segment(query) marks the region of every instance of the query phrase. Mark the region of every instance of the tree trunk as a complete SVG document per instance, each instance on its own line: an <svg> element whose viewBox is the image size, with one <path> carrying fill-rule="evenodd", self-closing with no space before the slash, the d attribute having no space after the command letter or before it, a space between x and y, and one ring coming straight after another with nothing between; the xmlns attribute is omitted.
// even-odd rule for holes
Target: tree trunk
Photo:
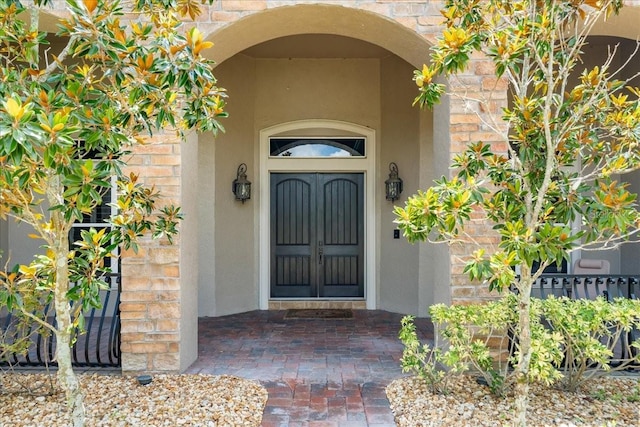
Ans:
<svg viewBox="0 0 640 427"><path fill-rule="evenodd" d="M530 316L530 308L531 278L524 278L524 285L521 281L521 286L519 290L518 298L519 323L518 328L519 350L518 363L515 369L515 376L516 380L515 391L515 416L514 425L522 427L526 426L527 422L527 411L529 392L529 383L528 376L531 359L531 339Z"/></svg>
<svg viewBox="0 0 640 427"><path fill-rule="evenodd" d="M63 216L58 209L51 212L51 220L53 227L51 250L54 252L55 272L54 301L56 320L56 358L58 365L58 380L66 396L67 408L73 427L84 427L85 417L85 411L83 401L83 395L76 375L72 366L71 350L72 338L75 329L72 318L70 302L67 296L69 288L69 268L68 264L69 246L69 228ZM59 176L52 174L50 178L48 198L52 206L60 203L64 189Z"/></svg>
<svg viewBox="0 0 640 427"><path fill-rule="evenodd" d="M57 326L56 336L57 340L56 351L56 359L58 363L58 381L65 392L66 398L67 408L73 427L83 427L85 419L85 411L83 401L83 395L76 375L73 369L71 361L71 329L72 331L69 303L64 296L65 292L61 292L57 287L55 298L55 302Z"/></svg>

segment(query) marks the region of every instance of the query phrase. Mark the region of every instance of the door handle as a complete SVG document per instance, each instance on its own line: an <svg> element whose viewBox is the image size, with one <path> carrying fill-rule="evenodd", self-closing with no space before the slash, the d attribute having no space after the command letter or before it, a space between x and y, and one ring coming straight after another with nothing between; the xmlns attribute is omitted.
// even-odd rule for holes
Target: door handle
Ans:
<svg viewBox="0 0 640 427"><path fill-rule="evenodd" d="M323 249L323 242L321 241L319 241L318 246L318 257L319 265L322 265L323 261L324 250Z"/></svg>

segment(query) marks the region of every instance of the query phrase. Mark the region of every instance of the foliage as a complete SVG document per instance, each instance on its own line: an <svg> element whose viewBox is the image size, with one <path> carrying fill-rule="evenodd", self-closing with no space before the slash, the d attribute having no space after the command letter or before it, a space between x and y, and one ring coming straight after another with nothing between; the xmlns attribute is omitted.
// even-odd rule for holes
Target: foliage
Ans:
<svg viewBox="0 0 640 427"><path fill-rule="evenodd" d="M427 344L421 343L416 332L416 327L414 323L415 317L408 315L401 320L401 328L399 334L399 338L404 346L401 362L402 372L413 372L427 384L432 393L442 393L446 392L446 381L450 373L456 371L456 367L451 367L451 370L444 369L441 363L442 355L441 349L436 347L432 348Z"/></svg>
<svg viewBox="0 0 640 427"><path fill-rule="evenodd" d="M180 135L187 129L218 131L221 127L215 117L224 117L224 92L215 85L211 61L202 57L200 51L211 46L195 27L182 36L178 31L183 26L175 2L137 1L136 10L147 13L147 19L131 23L131 31L122 20L125 12L119 2L68 2L70 18L61 21L60 35L69 41L62 51L55 53L34 51L33 46L48 44L46 32L31 33L19 16L26 11L12 2L2 4L0 15L3 25L3 67L1 71L0 96L3 106L0 110L1 217L11 216L32 225L36 232L33 237L45 240L45 255L39 257L32 266L23 266L5 284L16 280L33 282L32 289L51 289L55 253L49 250L58 233L68 234L69 226L105 202L102 197L112 184L111 177L117 177L118 197L118 213L111 221L114 233L92 230L83 234L81 242L72 242L77 248L68 254L71 278L83 292L74 290L67 295L71 300L82 299L84 305L96 305L95 290L103 285L94 278L107 271L103 262L118 244L136 247L136 240L148 230L156 237L171 237L181 216L179 208L168 206L155 213L159 193L140 184L135 174L125 175L121 172L132 147L146 141L141 134L172 125ZM1 299L10 307L20 301L7 285ZM198 7L182 1L183 13L196 13ZM55 183L62 192L51 195ZM43 196L54 201L48 205Z"/></svg>
<svg viewBox="0 0 640 427"><path fill-rule="evenodd" d="M511 367L517 363L517 356L519 349L517 340L512 340L518 316L516 308L517 300L516 295L507 295L501 299L483 304L475 304L463 306L448 306L441 304L431 306L430 313L434 323L449 346L441 359L446 366L458 366L463 365L464 369L456 368L457 372L472 369L480 374L494 394L503 395L514 384L515 378ZM537 299L532 306L532 345L535 349L529 372L529 380L551 384L560 377L554 366L563 358L558 345L560 337L552 331L547 330L540 324L541 304Z"/></svg>
<svg viewBox="0 0 640 427"><path fill-rule="evenodd" d="M509 312L503 304L492 303L484 305L460 306L448 307L441 304L431 306L430 311L434 325L448 344L447 350L444 354L442 359L447 366L457 366L456 371L465 371L472 369L480 374L493 393L502 395L508 384L506 376L507 372L507 358L508 338L505 330L511 322ZM488 342L497 338L499 342L495 349L498 356L496 361ZM501 359L500 355L505 356L505 360Z"/></svg>
<svg viewBox="0 0 640 427"><path fill-rule="evenodd" d="M618 298L610 303L600 296L594 300L571 300L565 297L557 298L552 297L544 300L542 314L551 329L561 335L561 341L564 354L564 359L560 367L563 377L561 384L566 390L575 391L585 382L590 379L624 369L631 365L640 365L640 337L636 336L640 328L640 301L622 298ZM616 348L624 354L625 358L613 359L613 355ZM629 339L630 333L635 329L636 339Z"/></svg>
<svg viewBox="0 0 640 427"><path fill-rule="evenodd" d="M200 5L214 0L139 0L125 7L120 1L69 0L64 3L68 13L58 21L57 39L40 30L39 21L41 8L50 4L51 0L37 0L26 7L18 1L0 0L0 219L13 218L34 228L31 237L42 241L42 252L29 264L9 268L0 277L0 305L19 313L56 336L60 380L67 389L68 403L77 416L73 415L74 424L82 425L81 401L68 390L77 388L77 382L71 373L68 346L72 344L74 331L83 325L82 311L100 305L99 292L107 286L102 277L110 271L108 259L117 247L137 249L137 240L147 233L170 241L182 216L179 208L169 205L162 207L160 195L155 189L144 186L136 174L125 174L124 167L134 147L146 143L147 135L158 129L174 132L179 136L190 130L216 132L222 128L217 118L225 117L225 91L218 87L212 71L214 63L201 55L212 45L197 28L187 28L186 14L193 18L201 12ZM117 187L116 215L109 218L109 227L85 230L78 241L69 242L71 226L99 207L111 201L103 199L114 183ZM50 303L55 307L56 323L51 323L36 309ZM61 40L62 46L50 41Z"/></svg>
<svg viewBox="0 0 640 427"><path fill-rule="evenodd" d="M464 237L464 226L478 208L494 223L500 240L499 247L491 253L480 251L469 261L466 271L472 279L488 279L492 287L500 290L514 281L513 266L530 266L537 260L544 266L562 261L578 246L603 241L613 244L636 233L640 217L635 207L636 196L628 191L626 183L615 180L614 175L639 169L640 115L639 88L627 86L628 81L613 79L619 70L612 68L610 57L603 66L579 73L578 65L589 27L600 14L617 12L622 4L618 1L519 1L511 2L447 1L444 11L447 27L431 55L433 63L416 72L414 78L421 91L415 102L432 108L445 86L434 81L435 75L456 73L467 66L472 51L479 50L494 62L497 76L506 79L513 103L504 109L501 118L507 132L500 132L508 143L508 153L498 151L483 141L471 143L464 152L456 155L452 165L458 172L454 178L443 177L432 187L409 199L405 208L396 208L397 222L410 241L425 240L434 232L433 239L451 241ZM574 233L568 225L580 217L584 228Z"/></svg>
<svg viewBox="0 0 640 427"><path fill-rule="evenodd" d="M570 251L601 245L611 248L635 236L639 229L640 214L636 208L636 196L618 176L640 168L640 88L632 86L634 76L623 80L614 60L615 47L601 65L585 70L582 60L589 33L598 20L620 11L622 0L488 0L446 0L443 6L444 30L432 49L430 63L415 71L414 79L420 91L414 102L423 107L433 107L447 90L451 97L458 97L479 114L483 128L494 131L495 141L472 141L461 153L454 153L452 175L439 178L432 187L410 198L404 207L395 207L396 222L409 241L459 242L477 249L466 261L465 273L473 280L486 281L491 290L502 291L512 285L518 290L518 319L514 329L520 345L516 367L516 393L517 425L525 425L529 371L533 356L530 294L532 283L546 266L568 260ZM493 64L497 81L506 83L509 103L500 104L501 97L494 98L475 87L470 89L455 78L476 58L485 58ZM496 246L488 245L467 231L471 221L489 221L495 230ZM500 116L490 114L496 104L502 107ZM443 85L437 77L446 77L449 87ZM631 61L625 57L622 67Z"/></svg>
<svg viewBox="0 0 640 427"><path fill-rule="evenodd" d="M610 302L600 298L593 300L558 298L552 297L545 299L532 299L531 322L533 355L528 373L530 382L540 382L546 385L558 384L566 390L573 392L588 380L618 371L640 362L640 337L630 342L623 337L633 330L640 331L640 301L620 298ZM419 343L413 316L404 316L399 336L404 346L402 365L404 372L411 371L424 380L434 393L446 391L446 380L452 375L468 372L479 374L494 394L502 396L514 385L516 377L512 367L518 363L519 344L513 335L518 317L516 295L510 294L498 300L486 303L460 306L433 305L430 309L431 318L444 341L431 346ZM625 356L613 359L614 350Z"/></svg>

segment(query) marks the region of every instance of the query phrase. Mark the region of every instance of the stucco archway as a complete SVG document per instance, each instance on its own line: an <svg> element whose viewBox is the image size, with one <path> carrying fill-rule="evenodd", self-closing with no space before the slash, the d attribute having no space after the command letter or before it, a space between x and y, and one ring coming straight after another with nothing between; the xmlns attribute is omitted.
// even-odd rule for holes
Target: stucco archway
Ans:
<svg viewBox="0 0 640 427"><path fill-rule="evenodd" d="M128 278L138 280L135 287L126 285L127 298L146 307L153 304L157 319L128 319L122 341L135 342L140 350L126 355L125 371L150 370L177 370L196 356L195 327L198 313L195 307L198 303L197 276L197 249L192 241L210 239L223 241L217 252L226 255L214 264L214 282L234 278L237 292L230 296L216 290L212 298L222 298L220 304L233 312L257 308L257 254L251 237L258 238L257 218L254 209L259 197L240 207L230 200L229 186L239 162L247 162L253 167L249 176L258 187L256 164L259 160L255 147L259 130L268 126L256 126L251 115L235 114L236 125L243 129L239 139L251 142L242 146L228 158L224 156L225 137L203 149L203 139L196 148L195 141L168 152L180 157L180 164L173 168L175 175L156 179L170 194L180 198L183 205L191 207L181 235L179 249L155 251L153 259L127 260ZM213 6L206 6L207 14L195 24L217 44L210 52L219 64L224 64L239 53L264 41L301 34L328 34L361 40L382 47L415 68L428 58L429 43L440 30L439 2L424 1L408 2L373 1L369 2L327 1L323 4L296 4L295 0L245 2L220 0ZM476 138L476 116L455 100L445 100L432 114L425 115L408 108L401 111L407 115L420 114L419 118L409 123L412 133L410 143L420 145L415 156L400 160L402 178L415 188L424 188L434 176L445 174L452 154L470 138ZM393 247L394 242L382 241L389 236L381 224L388 224L390 207L381 203L377 207L385 216L378 225L379 240L386 245L382 250L393 257L409 257L411 262L420 265L417 278L402 276L399 270L387 275L396 282L393 291L399 302L410 301L411 305L391 304L383 308L406 312L425 310L428 302L468 301L478 297L457 280L460 276L447 251L429 254L419 250ZM596 27L595 34L637 39L640 7L623 9L623 14ZM241 243L228 241L221 233L227 228L234 231L242 226L253 230ZM395 152L383 152L377 168L376 183L382 183L385 178L386 161L397 160ZM241 263L246 274L236 276L215 271L216 267L227 263ZM61 3L55 5L49 18L45 12L40 22L43 27L54 31L54 15L63 13ZM395 143L405 137L407 132L399 128L382 131L379 136ZM192 166L199 163L211 179L204 185ZM151 269L153 274L166 279L168 270L172 272L171 286L149 279ZM478 87L493 86L493 75L478 75ZM219 225L217 232L202 233L205 221L216 221ZM160 332L167 340L169 350L155 350ZM241 98L235 92L230 100L230 108L235 108ZM417 282L411 289L401 287L408 279ZM438 284L441 297L434 298L433 282ZM221 149L209 158L200 154ZM209 213L226 211L226 217ZM171 145L161 144L158 150L165 150ZM384 120L402 120L399 115ZM218 158L215 169L209 161ZM438 269L432 269L428 262L436 263ZM149 270L138 268L143 263ZM212 315L226 314L222 310ZM406 108L399 103L393 107ZM209 203L198 205L204 199Z"/></svg>
<svg viewBox="0 0 640 427"><path fill-rule="evenodd" d="M317 4L302 4L304 5L284 6L264 11L255 12L211 33L208 39L214 42L216 47L212 51L212 57L217 63L221 63L240 51L265 41L292 35L305 34L329 34L345 36L365 41L380 46L397 55L415 67L421 67L422 63L428 59L428 45L422 36L388 17L368 11L339 5Z"/></svg>

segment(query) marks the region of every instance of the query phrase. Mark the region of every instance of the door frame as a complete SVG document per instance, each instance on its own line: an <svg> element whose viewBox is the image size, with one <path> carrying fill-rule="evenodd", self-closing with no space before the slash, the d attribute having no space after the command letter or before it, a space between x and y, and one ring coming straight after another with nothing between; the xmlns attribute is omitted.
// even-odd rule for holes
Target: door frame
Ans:
<svg viewBox="0 0 640 427"><path fill-rule="evenodd" d="M270 221L271 217L270 194L270 172L360 172L364 174L364 277L364 297L367 309L375 309L377 296L376 275L376 215L375 168L376 146L375 131L368 127L346 122L330 120L301 120L276 125L261 130L259 136L259 270L259 305L262 310L268 310L270 300L284 300L279 298L270 298ZM273 137L360 137L366 140L366 156L361 158L311 158L307 159L271 158L269 154L269 139ZM320 298L315 300L345 300L345 298ZM348 300L362 300L359 298L346 298ZM296 300L294 297L285 300Z"/></svg>

